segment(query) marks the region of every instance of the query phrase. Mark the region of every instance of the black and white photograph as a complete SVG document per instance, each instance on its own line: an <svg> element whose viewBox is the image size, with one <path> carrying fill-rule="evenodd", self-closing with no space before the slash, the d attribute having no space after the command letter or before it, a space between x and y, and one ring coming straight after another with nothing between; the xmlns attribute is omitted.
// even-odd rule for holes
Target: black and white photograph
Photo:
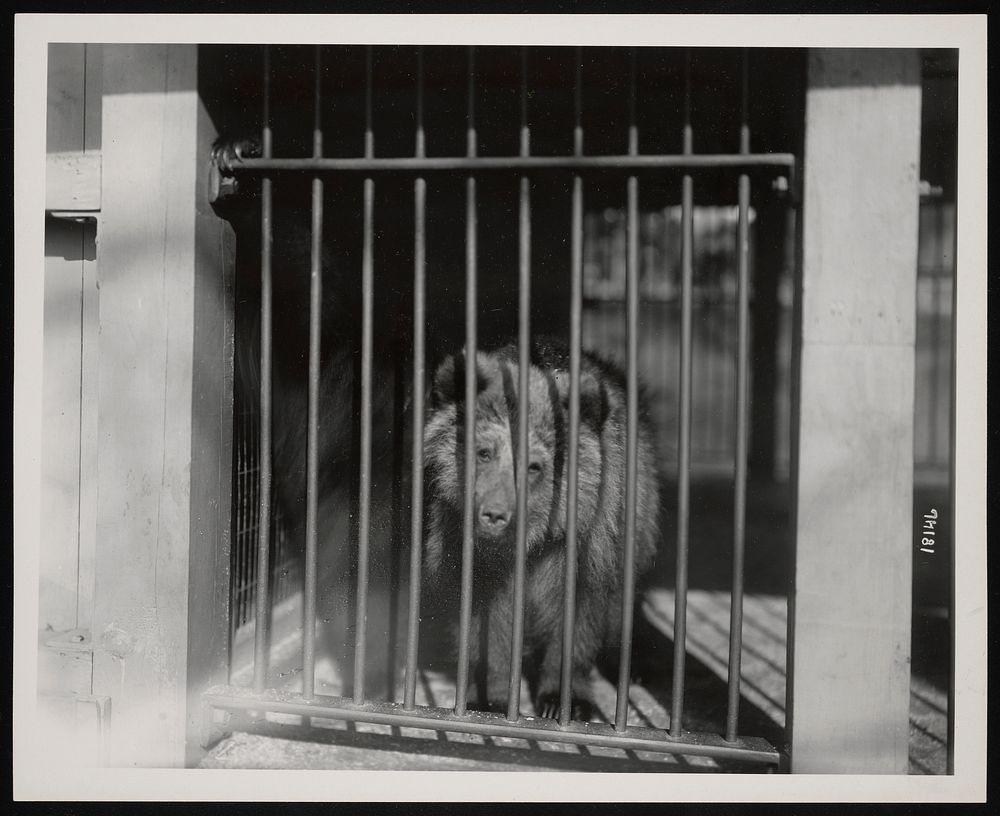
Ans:
<svg viewBox="0 0 1000 816"><path fill-rule="evenodd" d="M530 15L166 15L17 15L15 36L14 797L25 799L613 800L981 801L985 796L986 17Z"/></svg>

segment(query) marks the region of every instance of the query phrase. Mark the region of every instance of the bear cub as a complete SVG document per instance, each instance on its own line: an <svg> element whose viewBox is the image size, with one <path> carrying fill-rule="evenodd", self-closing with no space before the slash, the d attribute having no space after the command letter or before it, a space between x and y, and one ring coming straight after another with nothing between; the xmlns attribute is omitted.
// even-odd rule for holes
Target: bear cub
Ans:
<svg viewBox="0 0 1000 816"><path fill-rule="evenodd" d="M518 350L515 344L476 354L477 395L475 416L476 472L474 506L475 531L470 649L471 705L506 712L510 666L517 520L516 460L518 415ZM589 721L594 711L589 676L599 650L619 639L625 528L626 422L625 376L616 366L585 350L581 361L578 466L576 614L573 639L572 718ZM523 667L536 715L555 718L559 710L566 542L569 399L569 352L558 342L538 338L532 342L529 378L529 445ZM444 360L436 371L424 432L426 501L425 580L431 598L457 609L460 587L464 493L465 355L461 352ZM639 409L635 573L637 580L652 565L657 545L659 491L651 421L641 399ZM458 643L458 613L449 615L453 645Z"/></svg>

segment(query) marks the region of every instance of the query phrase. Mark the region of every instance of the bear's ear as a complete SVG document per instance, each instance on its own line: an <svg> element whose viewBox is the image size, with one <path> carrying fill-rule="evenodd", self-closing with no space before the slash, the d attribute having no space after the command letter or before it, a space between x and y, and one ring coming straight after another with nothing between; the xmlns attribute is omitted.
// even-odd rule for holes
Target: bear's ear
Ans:
<svg viewBox="0 0 1000 816"><path fill-rule="evenodd" d="M606 414L606 397L599 379L590 371L582 370L580 376L580 417L582 422L596 429L600 428L604 421ZM562 403L563 407L568 413L570 393L570 375L567 369L557 369L553 374Z"/></svg>
<svg viewBox="0 0 1000 816"><path fill-rule="evenodd" d="M464 351L457 354L448 356L439 366L435 374L432 391L432 406L436 408L448 403L456 403L463 400L465 394L466 356ZM477 393L481 393L487 386L486 377L480 362L477 366Z"/></svg>

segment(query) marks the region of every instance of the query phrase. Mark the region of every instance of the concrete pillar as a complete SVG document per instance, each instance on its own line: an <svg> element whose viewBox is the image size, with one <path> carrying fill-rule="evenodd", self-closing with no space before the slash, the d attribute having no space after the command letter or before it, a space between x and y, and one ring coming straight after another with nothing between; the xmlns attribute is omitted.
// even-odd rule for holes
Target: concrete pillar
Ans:
<svg viewBox="0 0 1000 816"><path fill-rule="evenodd" d="M110 764L117 766L164 767L184 765L196 714L196 686L225 680L230 499L232 383L232 290L223 259L231 237L228 227L212 213L206 199L208 155L214 133L197 91L197 46L109 45L104 51L102 207L98 228L99 344L96 583L94 597L94 693L111 698Z"/></svg>
<svg viewBox="0 0 1000 816"><path fill-rule="evenodd" d="M792 772L905 773L907 769L911 593L910 587L914 377L914 340L921 98L919 55L916 50L820 49L809 54L802 210L802 257L796 330L797 427L793 461L796 549L790 625L789 726Z"/></svg>

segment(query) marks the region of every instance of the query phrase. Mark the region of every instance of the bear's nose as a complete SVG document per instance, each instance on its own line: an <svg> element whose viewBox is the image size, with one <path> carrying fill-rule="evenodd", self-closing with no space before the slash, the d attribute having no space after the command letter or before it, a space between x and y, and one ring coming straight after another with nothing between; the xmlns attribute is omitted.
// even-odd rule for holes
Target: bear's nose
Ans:
<svg viewBox="0 0 1000 816"><path fill-rule="evenodd" d="M509 514L505 509L491 508L481 508L480 515L480 523L482 528L486 531L494 534L500 532L505 529L509 522Z"/></svg>

